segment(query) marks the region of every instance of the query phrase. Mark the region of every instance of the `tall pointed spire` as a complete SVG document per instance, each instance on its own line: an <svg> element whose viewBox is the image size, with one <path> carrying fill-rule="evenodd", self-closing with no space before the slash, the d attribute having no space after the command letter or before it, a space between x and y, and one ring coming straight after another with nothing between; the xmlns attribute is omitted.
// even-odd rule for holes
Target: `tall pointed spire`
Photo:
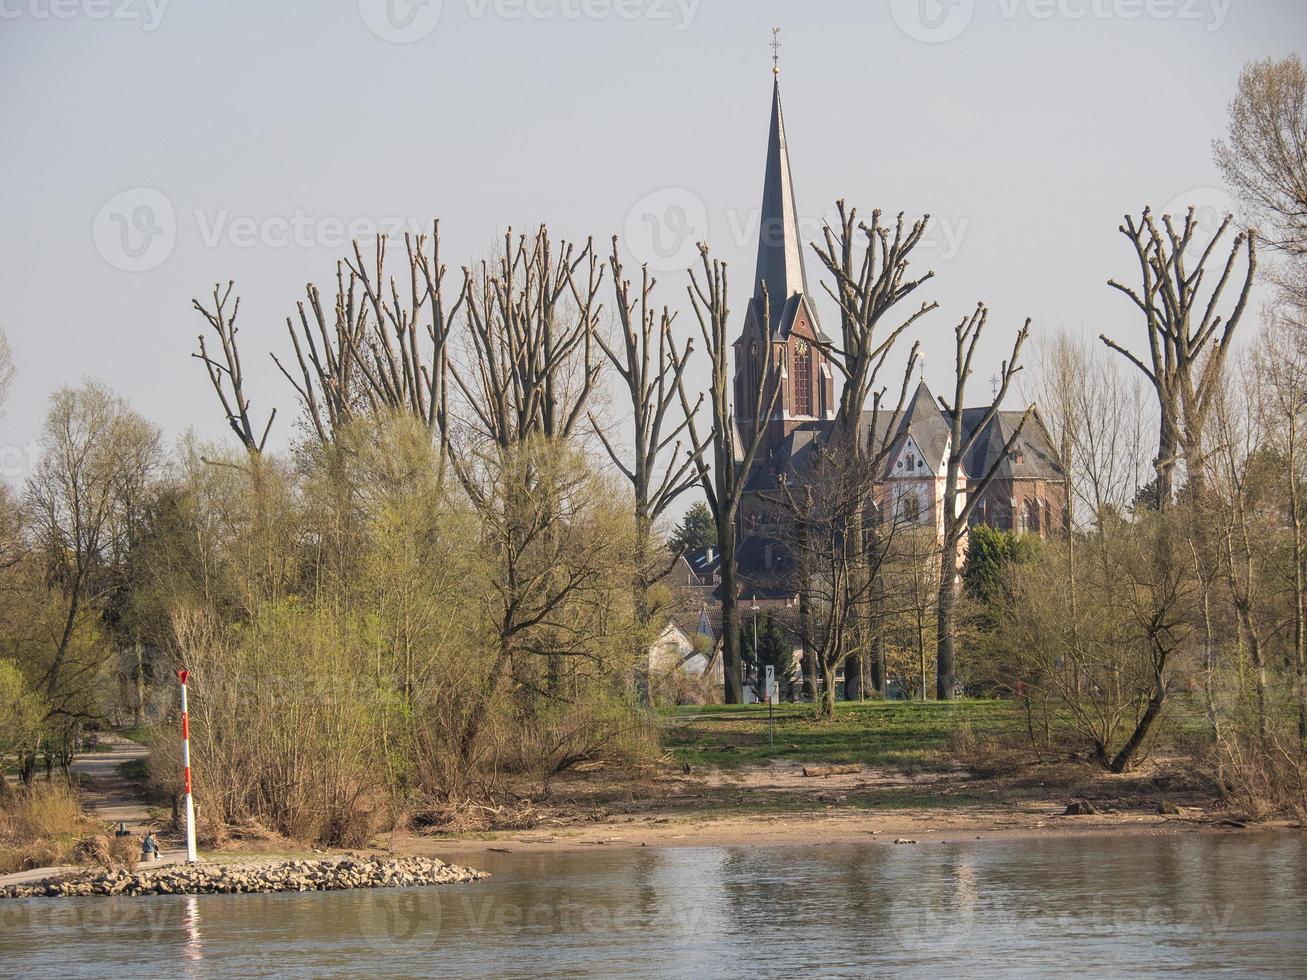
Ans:
<svg viewBox="0 0 1307 980"><path fill-rule="evenodd" d="M770 302L770 331L775 333L789 300L795 293L808 293L780 96L778 59L774 54L774 83L760 223L754 297L761 302L765 282ZM780 43L774 39L774 52Z"/></svg>

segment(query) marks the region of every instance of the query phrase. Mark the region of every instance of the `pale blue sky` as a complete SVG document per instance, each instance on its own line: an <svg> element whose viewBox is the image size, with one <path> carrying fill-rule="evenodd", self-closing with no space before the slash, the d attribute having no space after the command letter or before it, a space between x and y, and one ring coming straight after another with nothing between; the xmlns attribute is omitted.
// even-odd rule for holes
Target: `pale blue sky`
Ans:
<svg viewBox="0 0 1307 980"><path fill-rule="evenodd" d="M19 377L0 426L6 478L21 478L51 390L86 376L102 379L175 437L190 426L213 438L225 432L200 365L188 358L201 323L189 303L219 280L237 280L249 383L257 414L279 405L278 439L288 438L294 400L264 351L288 348L283 324L309 279L328 285L348 221L441 223L451 266L482 253L504 227L547 222L560 235L631 233L633 248L661 266L681 263L671 233L704 234L732 268L734 308L742 315L749 291L769 102L771 26L782 26L782 86L799 209L813 229L838 195L865 209L928 211L939 219L923 263L938 273L928 292L943 308L920 325L931 383L948 378L952 324L981 297L992 306L993 344L978 371L978 397L1021 318L1034 316L1036 333L1064 325L1134 337L1132 310L1103 282L1133 272L1130 248L1115 230L1124 211L1194 202L1214 210L1226 204L1208 144L1221 131L1239 68L1250 59L1288 54L1307 37L1307 6L1299 0L918 0L790 3L716 0L445 0L433 25L433 9L383 1L0 0L0 66L4 177L0 187L0 320L14 348ZM142 242L131 222L165 230L135 257L120 247ZM667 301L682 303L684 274L662 273ZM649 223L663 223L658 253Z"/></svg>

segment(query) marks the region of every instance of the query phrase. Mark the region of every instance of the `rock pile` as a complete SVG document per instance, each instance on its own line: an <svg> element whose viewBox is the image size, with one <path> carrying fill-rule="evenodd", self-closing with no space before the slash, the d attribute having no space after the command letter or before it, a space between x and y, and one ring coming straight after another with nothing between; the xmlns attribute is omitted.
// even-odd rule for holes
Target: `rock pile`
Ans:
<svg viewBox="0 0 1307 980"><path fill-rule="evenodd" d="M487 877L487 873L421 857L379 858L346 858L238 865L184 864L132 871L93 870L0 888L0 898L260 893L321 891L366 888L410 887L475 881Z"/></svg>

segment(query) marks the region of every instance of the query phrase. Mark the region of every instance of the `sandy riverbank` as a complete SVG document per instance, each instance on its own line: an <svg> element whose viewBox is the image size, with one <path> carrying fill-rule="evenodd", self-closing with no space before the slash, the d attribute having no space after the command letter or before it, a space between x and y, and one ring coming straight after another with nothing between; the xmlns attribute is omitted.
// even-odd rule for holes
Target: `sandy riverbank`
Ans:
<svg viewBox="0 0 1307 980"><path fill-rule="evenodd" d="M1097 834L1170 835L1189 833L1243 833L1250 829L1301 830L1301 826L1283 822L1249 823L1223 807L1204 787L1162 763L1123 778L1079 767L1030 771L1014 776L984 778L961 770L910 773L876 768L821 778L803 777L801 765L776 765L664 778L621 792L604 788L602 776L560 788L557 802L540 808L517 829L393 834L389 844L397 853L474 854L478 851L539 852L607 847L740 845L754 846L911 841L924 842L1029 838ZM1095 814L1067 815L1068 802L1088 799Z"/></svg>

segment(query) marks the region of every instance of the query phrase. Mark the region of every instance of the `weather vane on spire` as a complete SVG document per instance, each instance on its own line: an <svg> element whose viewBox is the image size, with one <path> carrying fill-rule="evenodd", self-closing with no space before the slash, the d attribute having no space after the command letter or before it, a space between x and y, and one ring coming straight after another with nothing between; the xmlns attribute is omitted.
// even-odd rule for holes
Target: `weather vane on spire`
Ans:
<svg viewBox="0 0 1307 980"><path fill-rule="evenodd" d="M770 45L773 51L773 73L779 75L779 53L781 45L779 39L780 27L773 27L772 31L773 35L773 39Z"/></svg>

